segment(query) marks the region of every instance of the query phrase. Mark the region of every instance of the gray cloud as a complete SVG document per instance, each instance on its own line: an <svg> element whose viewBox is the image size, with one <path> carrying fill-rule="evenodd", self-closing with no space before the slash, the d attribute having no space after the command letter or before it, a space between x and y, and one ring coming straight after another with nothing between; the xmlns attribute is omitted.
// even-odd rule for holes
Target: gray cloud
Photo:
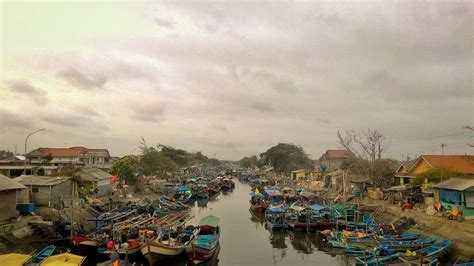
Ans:
<svg viewBox="0 0 474 266"><path fill-rule="evenodd" d="M169 18L155 18L154 20L155 24L161 27L172 29L174 29L176 23L172 18L168 17Z"/></svg>
<svg viewBox="0 0 474 266"><path fill-rule="evenodd" d="M164 143L187 149L194 149L226 158L237 159L245 155L256 154L279 142L298 143L316 158L328 148L337 148L336 129L357 129L375 128L385 133L393 141L388 155L398 159L410 149L419 153L440 153L439 148L433 150L433 140L405 144L401 140L457 133L464 124L473 124L472 17L473 1L427 2L423 1L379 2L375 1L355 2L301 2L297 1L249 2L165 2L156 4L167 14L172 14L174 18L158 18L155 24L173 30L172 34L162 34L137 28L138 34L115 38L113 42L98 40L101 48L89 47L93 52L70 62L63 63L60 69L69 69L61 78L79 88L98 88L107 85L107 93L98 93L79 100L101 115L95 116L86 109L76 109L80 115L91 119L94 124L100 119L113 129L110 138L118 141L109 144L119 153L131 153L130 145L142 134L152 136L150 143ZM442 140L452 147L449 153L473 152L453 143L464 143L465 139L456 136ZM54 121L64 124L78 123L59 117ZM89 123L64 128L80 129ZM135 121L139 122L139 134L129 128L137 128ZM117 116L129 118L117 122ZM101 85L97 77L105 77Z"/></svg>
<svg viewBox="0 0 474 266"><path fill-rule="evenodd" d="M32 85L30 81L26 80L6 80L8 81L4 81L5 85L13 92L19 94L21 94L28 97L34 102L38 104L43 105L47 103L48 102L47 93L46 91L42 89Z"/></svg>
<svg viewBox="0 0 474 266"><path fill-rule="evenodd" d="M31 128L33 124L32 121L34 119L28 118L17 113L15 113L5 110L0 109L0 123L2 127L7 128L10 130L14 129L16 130L20 129L21 130L26 130Z"/></svg>
<svg viewBox="0 0 474 266"><path fill-rule="evenodd" d="M74 68L70 68L65 70L64 70L57 73L56 76L64 80L73 86L75 86L86 89L101 88L103 88L107 81L107 77L103 76L89 77L84 74L76 69Z"/></svg>
<svg viewBox="0 0 474 266"><path fill-rule="evenodd" d="M129 108L131 111L131 118L134 119L145 122L160 122L163 116L165 110L164 106L160 103L156 102L139 102L141 103L134 102L136 103L131 103L129 104Z"/></svg>

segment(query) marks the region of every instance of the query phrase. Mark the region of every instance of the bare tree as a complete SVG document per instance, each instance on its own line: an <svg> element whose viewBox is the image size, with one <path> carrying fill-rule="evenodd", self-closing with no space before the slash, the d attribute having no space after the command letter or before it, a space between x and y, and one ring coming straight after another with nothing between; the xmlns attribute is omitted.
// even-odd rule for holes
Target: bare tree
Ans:
<svg viewBox="0 0 474 266"><path fill-rule="evenodd" d="M339 144L345 149L348 150L357 157L371 162L374 162L381 159L383 154L386 152L390 144L382 133L377 130L373 130L369 128L365 131L360 132L356 132L353 130L347 130L342 133L338 130L337 135L339 140Z"/></svg>

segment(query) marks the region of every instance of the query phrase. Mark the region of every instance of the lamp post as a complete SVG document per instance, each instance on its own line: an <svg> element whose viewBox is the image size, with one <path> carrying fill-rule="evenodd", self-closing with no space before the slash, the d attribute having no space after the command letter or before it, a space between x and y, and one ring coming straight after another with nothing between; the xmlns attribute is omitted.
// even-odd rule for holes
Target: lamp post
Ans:
<svg viewBox="0 0 474 266"><path fill-rule="evenodd" d="M26 170L27 158L26 154L27 156L27 143L30 136L41 131L45 130L45 128L41 128L43 129L40 129L29 134L27 136L25 139L25 151L24 155L25 159L24 162L24 168L23 175L26 175Z"/></svg>

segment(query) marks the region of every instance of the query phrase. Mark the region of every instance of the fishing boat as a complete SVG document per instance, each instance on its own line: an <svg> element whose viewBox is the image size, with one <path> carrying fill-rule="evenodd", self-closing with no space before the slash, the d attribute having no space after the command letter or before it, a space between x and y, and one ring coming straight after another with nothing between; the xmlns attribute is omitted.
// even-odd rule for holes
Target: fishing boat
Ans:
<svg viewBox="0 0 474 266"><path fill-rule="evenodd" d="M171 258L178 256L182 254L186 251L186 247L194 240L196 231L193 226L189 226L184 229L183 233L179 234L170 227L164 227L160 228L160 232L158 236L154 239L147 239L145 244L141 248L141 252L151 265L153 265L159 261L165 260Z"/></svg>
<svg viewBox="0 0 474 266"><path fill-rule="evenodd" d="M286 221L290 229L297 230L323 230L328 229L334 227L337 214L335 210L331 210L322 205L314 204L307 207L299 206L295 203L291 205L289 219Z"/></svg>
<svg viewBox="0 0 474 266"><path fill-rule="evenodd" d="M428 261L428 262L441 256L445 253L450 245L451 245L452 241L451 239L446 239L444 240L439 242L415 252L412 252L400 253L400 259L404 262Z"/></svg>
<svg viewBox="0 0 474 266"><path fill-rule="evenodd" d="M258 188L255 188L255 191L251 193L250 192L251 197L250 202L249 200L251 210L257 213L264 213L268 206L268 202L265 200L265 196L261 193L260 192Z"/></svg>
<svg viewBox="0 0 474 266"><path fill-rule="evenodd" d="M186 249L186 252L189 260L196 264L206 261L212 258L216 254L219 247L219 243L220 229L218 224L220 220L217 216L210 215L201 219L196 227L199 231L197 233L196 237Z"/></svg>
<svg viewBox="0 0 474 266"><path fill-rule="evenodd" d="M192 197L192 193L189 187L185 185L183 185L178 187L177 187L173 195L173 199L178 202L184 203L188 203Z"/></svg>
<svg viewBox="0 0 474 266"><path fill-rule="evenodd" d="M63 254L59 254L51 256L47 258L42 262L39 264L42 266L78 266L82 265L82 264L86 258L82 256L76 255L69 253L61 253Z"/></svg>
<svg viewBox="0 0 474 266"><path fill-rule="evenodd" d="M267 226L270 230L283 229L287 226L286 221L286 214L287 216L286 209L283 207L271 207L266 210L265 215L265 222Z"/></svg>
<svg viewBox="0 0 474 266"><path fill-rule="evenodd" d="M224 178L223 180L222 178L222 182L221 184L222 190L230 190L235 188L235 182L228 178Z"/></svg>
<svg viewBox="0 0 474 266"><path fill-rule="evenodd" d="M432 237L428 238L426 238L408 241L388 241L380 242L376 247L387 248L398 251L413 250L415 250L430 246L435 243L437 239Z"/></svg>
<svg viewBox="0 0 474 266"><path fill-rule="evenodd" d="M32 256L28 254L13 253L9 253L9 254L0 255L0 262L5 266L19 266L23 265L32 258Z"/></svg>
<svg viewBox="0 0 474 266"><path fill-rule="evenodd" d="M53 254L56 248L57 247L53 245L49 245L31 257L32 258L25 263L24 264L25 266L29 266L40 265L40 263Z"/></svg>

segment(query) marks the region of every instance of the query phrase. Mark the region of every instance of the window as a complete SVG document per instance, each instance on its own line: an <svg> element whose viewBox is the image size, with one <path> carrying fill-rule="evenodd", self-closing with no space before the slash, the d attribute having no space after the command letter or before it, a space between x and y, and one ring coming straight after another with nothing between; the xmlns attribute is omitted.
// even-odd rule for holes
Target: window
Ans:
<svg viewBox="0 0 474 266"><path fill-rule="evenodd" d="M466 207L470 208L474 208L474 191L466 191L464 192L465 194L465 199Z"/></svg>
<svg viewBox="0 0 474 266"><path fill-rule="evenodd" d="M39 192L39 188L37 187L33 187L32 190L33 193L38 193Z"/></svg>

